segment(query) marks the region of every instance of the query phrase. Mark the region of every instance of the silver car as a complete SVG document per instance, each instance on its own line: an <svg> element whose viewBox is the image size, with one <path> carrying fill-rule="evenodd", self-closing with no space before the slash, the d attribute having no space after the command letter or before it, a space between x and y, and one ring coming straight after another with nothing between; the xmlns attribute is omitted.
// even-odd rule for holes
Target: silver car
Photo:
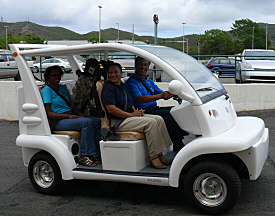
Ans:
<svg viewBox="0 0 275 216"><path fill-rule="evenodd" d="M45 71L47 67L58 65L59 66L63 69L64 72L69 73L72 71L71 67L68 61L66 60L68 59L51 58L49 59L47 59L41 62L42 66L39 64L41 63L37 63L32 66L34 66L34 70L37 72L41 71L40 70L41 67L42 69L42 71Z"/></svg>
<svg viewBox="0 0 275 216"><path fill-rule="evenodd" d="M239 82L250 82L254 81L259 82L275 82L275 54L274 50L254 49L245 49L242 53L241 61L238 63L241 70L238 70L236 74L236 81Z"/></svg>
<svg viewBox="0 0 275 216"><path fill-rule="evenodd" d="M7 78L14 78L15 81L17 81L21 80L17 65L11 51L10 50L6 50L0 49L0 79ZM34 67L33 66L34 60L33 62L32 57L26 56L25 57L25 58L30 68Z"/></svg>
<svg viewBox="0 0 275 216"><path fill-rule="evenodd" d="M13 56L12 57L12 52L8 50L0 50L0 78L14 78L15 82L16 81L20 79L20 76L18 70L17 65Z"/></svg>

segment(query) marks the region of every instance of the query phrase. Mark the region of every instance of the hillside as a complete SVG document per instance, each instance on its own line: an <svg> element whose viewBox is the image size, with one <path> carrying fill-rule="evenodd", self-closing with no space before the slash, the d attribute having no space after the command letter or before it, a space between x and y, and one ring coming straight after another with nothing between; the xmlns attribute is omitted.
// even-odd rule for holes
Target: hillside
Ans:
<svg viewBox="0 0 275 216"><path fill-rule="evenodd" d="M34 34L46 40L86 40L90 37L94 36L98 37L98 31L93 31L86 34L80 34L65 28L61 27L49 27L40 25L30 22L24 21L26 22L22 22L10 23L0 22L0 37L5 37L6 31L5 25L9 26L8 30L8 34L13 34L11 35L16 36L21 33L23 35L30 34ZM117 29L113 28L109 28L101 31L101 37L107 40L113 40L117 39ZM191 35L186 35L184 39L188 39L189 47L196 47L199 39L200 35L193 34ZM270 39L273 47L275 44L275 24L268 24L268 34ZM178 43L166 42L163 44L163 38L158 38L158 44L164 45L179 49L182 49L182 43ZM150 44L154 43L154 36L141 36L134 34L135 40L147 42L147 40ZM132 33L130 32L120 30L119 34L121 40L124 39L132 40ZM176 41L182 41L182 36L178 37L172 38L165 38L166 41L172 41L173 38ZM259 23L260 27L266 28L266 23Z"/></svg>
<svg viewBox="0 0 275 216"><path fill-rule="evenodd" d="M77 33L65 28L59 27L49 27L40 25L30 22L24 22L8 23L0 22L0 37L5 37L6 32L5 25L9 26L8 30L8 34L12 34L14 37L20 33L23 35L30 34L34 34L46 40L86 40L90 37L94 36L98 37L98 31L93 31L86 34L81 34ZM109 28L101 31L101 37L107 40L113 40L117 39L117 29L113 28ZM154 43L154 36L141 36L134 34L135 41L136 40L147 42L147 40L150 44ZM189 35L185 37L189 39L189 46L196 46L197 41L200 36L198 35ZM119 35L121 40L124 39L132 40L132 33L126 31L120 30ZM175 41L181 41L183 37L174 38ZM162 44L162 38L158 38L158 44ZM174 43L174 45L182 47L182 44L178 43ZM172 38L166 38L166 41L172 41Z"/></svg>

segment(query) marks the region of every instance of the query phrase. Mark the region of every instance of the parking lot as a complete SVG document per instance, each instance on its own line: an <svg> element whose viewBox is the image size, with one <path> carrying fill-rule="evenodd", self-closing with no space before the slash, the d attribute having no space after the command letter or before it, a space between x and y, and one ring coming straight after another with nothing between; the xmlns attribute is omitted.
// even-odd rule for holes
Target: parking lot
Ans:
<svg viewBox="0 0 275 216"><path fill-rule="evenodd" d="M196 215L200 214L187 203L188 197L184 196L182 190L177 188L161 187L133 184L119 183L118 188L114 193L104 192L101 188L111 187L114 185L107 185L100 182L94 181L75 180L66 182L65 189L61 194L54 196L48 196L40 194L34 189L29 181L27 173L27 168L23 166L21 148L15 145L15 141L18 134L18 121L8 121L0 120L0 130L2 135L0 157L1 174L0 197L0 214L5 215L96 215ZM237 115L248 115L257 116L263 119L270 132L270 146L269 155L261 175L256 181L242 180L242 188L241 195L236 205L227 215L273 215L275 210L274 202L275 200L275 187L274 183L275 175L275 129L274 125L275 117L275 110L262 110L264 111L240 112Z"/></svg>

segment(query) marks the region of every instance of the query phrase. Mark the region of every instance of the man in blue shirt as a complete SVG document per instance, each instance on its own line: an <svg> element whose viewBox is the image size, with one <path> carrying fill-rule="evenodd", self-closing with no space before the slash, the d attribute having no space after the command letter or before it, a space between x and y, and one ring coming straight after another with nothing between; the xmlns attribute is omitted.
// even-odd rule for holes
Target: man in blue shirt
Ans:
<svg viewBox="0 0 275 216"><path fill-rule="evenodd" d="M127 80L126 84L130 92L134 102L134 106L139 109L144 109L146 114L150 114L159 115L164 119L168 132L173 143L173 149L177 152L184 146L182 142L183 136L188 135L188 133L180 128L171 115L170 112L171 107L158 107L156 101L160 99L168 99L171 97L171 93L168 91L163 91L155 84L153 80L149 79L146 75L149 68L150 62L147 60L140 57L136 57L135 64L136 72Z"/></svg>

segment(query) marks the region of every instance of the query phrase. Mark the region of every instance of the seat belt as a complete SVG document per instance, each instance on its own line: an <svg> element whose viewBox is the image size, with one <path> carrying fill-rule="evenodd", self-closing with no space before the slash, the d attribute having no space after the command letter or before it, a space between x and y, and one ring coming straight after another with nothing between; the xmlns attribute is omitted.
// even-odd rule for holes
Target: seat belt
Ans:
<svg viewBox="0 0 275 216"><path fill-rule="evenodd" d="M113 140L117 140L121 139L121 135L115 131L118 129L118 128L122 123L125 119L117 119L112 128L111 123L111 119L109 119L109 128L107 128L105 127L101 129L101 133L103 140L106 140L108 138ZM126 100L124 110L126 113L127 107L127 94L125 88L121 86L121 87L123 90L125 97Z"/></svg>
<svg viewBox="0 0 275 216"><path fill-rule="evenodd" d="M130 77L141 83L152 96L153 94L153 93L151 89L145 84L145 82L140 79L137 78L133 76Z"/></svg>

